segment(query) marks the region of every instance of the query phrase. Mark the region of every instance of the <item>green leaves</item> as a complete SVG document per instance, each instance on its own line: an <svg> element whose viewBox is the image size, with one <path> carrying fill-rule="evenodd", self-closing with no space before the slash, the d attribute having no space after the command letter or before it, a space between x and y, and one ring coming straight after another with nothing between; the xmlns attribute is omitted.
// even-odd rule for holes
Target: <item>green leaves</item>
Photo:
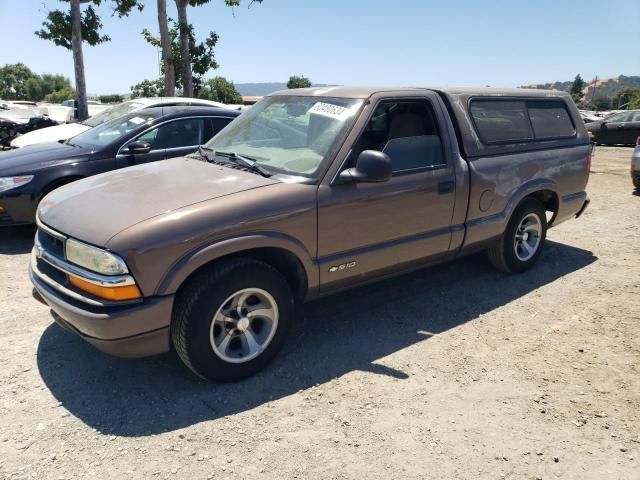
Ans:
<svg viewBox="0 0 640 480"><path fill-rule="evenodd" d="M30 70L26 65L19 63L17 64L7 64L0 68L0 97L9 100L20 100L41 101L53 93L58 91L71 89L70 80L62 75L45 74L39 75ZM67 95L65 99L70 97Z"/></svg>
<svg viewBox="0 0 640 480"><path fill-rule="evenodd" d="M71 50L71 14L70 10L56 10L50 11L47 15L46 20L42 25L43 28L35 32L35 35L45 40L50 40L55 44ZM110 41L110 36L101 34L103 24L100 17L93 6L98 7L102 5L104 0L90 0L81 3L91 3L82 11L81 26L82 40L92 46ZM142 0L109 0L113 9L113 14L119 17L128 16L134 8L141 12L144 7ZM60 0L68 4L70 0Z"/></svg>
<svg viewBox="0 0 640 480"><path fill-rule="evenodd" d="M191 60L191 66L193 75L194 91L198 91L202 84L202 76L206 74L209 70L218 68L218 64L215 58L214 50L219 38L215 32L211 32L203 41L199 42L195 38L193 25L189 24L186 28L189 40L189 48ZM179 39L179 24L169 18L170 25L169 34L171 38L171 49L175 65L180 65L182 61L182 54ZM148 43L155 47L161 47L160 39L151 34L150 30L144 29L142 35ZM181 69L176 69L175 76L175 84L178 89L183 87Z"/></svg>
<svg viewBox="0 0 640 480"><path fill-rule="evenodd" d="M198 93L198 97L228 104L242 104L242 97L235 87L232 81L230 81L223 77L218 76L212 79L206 80Z"/></svg>
<svg viewBox="0 0 640 480"><path fill-rule="evenodd" d="M163 79L154 80L150 80L146 79L141 82L131 87L132 95L131 93L131 98L144 97L156 97L161 96L163 89Z"/></svg>
<svg viewBox="0 0 640 480"><path fill-rule="evenodd" d="M307 88L312 86L311 81L307 77L294 75L290 77L287 83L287 89L303 88Z"/></svg>
<svg viewBox="0 0 640 480"><path fill-rule="evenodd" d="M55 10L48 13L46 21L42 24L43 28L35 32L35 35L45 40L50 40L55 44L71 50L72 30L71 17L71 13ZM82 14L81 23L82 40L93 46L110 41L110 36L100 34L103 25L100 18L95 11L93 6L89 5Z"/></svg>

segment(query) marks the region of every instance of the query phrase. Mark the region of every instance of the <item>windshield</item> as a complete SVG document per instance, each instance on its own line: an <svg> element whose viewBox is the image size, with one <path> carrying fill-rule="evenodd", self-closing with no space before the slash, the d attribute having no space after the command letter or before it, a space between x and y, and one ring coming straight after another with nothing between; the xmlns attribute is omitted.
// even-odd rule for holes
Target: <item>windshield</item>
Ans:
<svg viewBox="0 0 640 480"><path fill-rule="evenodd" d="M144 104L137 102L125 102L109 108L87 119L82 123L87 126L92 127L98 126L105 122L119 117L136 110L143 108Z"/></svg>
<svg viewBox="0 0 640 480"><path fill-rule="evenodd" d="M205 145L216 152L233 152L248 157L268 170L307 177L314 177L353 123L357 111L364 101L360 99L323 97L278 96L265 98L231 123Z"/></svg>
<svg viewBox="0 0 640 480"><path fill-rule="evenodd" d="M124 117L120 117L88 130L70 139L68 143L94 149L99 149L106 146L124 135L141 126L154 120L157 116L149 113L141 113L139 114L131 114Z"/></svg>

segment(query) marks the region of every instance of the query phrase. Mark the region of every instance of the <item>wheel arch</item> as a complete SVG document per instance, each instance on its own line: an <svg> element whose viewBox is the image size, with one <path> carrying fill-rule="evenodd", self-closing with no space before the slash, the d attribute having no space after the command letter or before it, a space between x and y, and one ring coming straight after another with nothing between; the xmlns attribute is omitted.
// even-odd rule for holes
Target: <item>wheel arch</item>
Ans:
<svg viewBox="0 0 640 480"><path fill-rule="evenodd" d="M546 211L552 214L551 218L547 220L548 228L552 226L554 221L557 216L559 209L559 197L556 191L549 189L542 189L531 193L524 197L519 203L523 201L528 198L533 198L539 201L544 207Z"/></svg>
<svg viewBox="0 0 640 480"><path fill-rule="evenodd" d="M543 205L546 210L552 212L552 219L548 222L549 227L557 214L559 207L559 195L557 191L557 183L550 179L535 179L520 186L512 196L505 210L503 229L505 229L517 207L527 198L533 198L539 200Z"/></svg>
<svg viewBox="0 0 640 480"><path fill-rule="evenodd" d="M242 256L254 258L272 266L282 273L294 292L296 299L300 301L317 291L317 268L305 248L298 242L283 235L251 235L224 240L199 249L185 256L175 264L172 268L164 277L156 290L157 295L176 294L185 282L199 271L220 260Z"/></svg>
<svg viewBox="0 0 640 480"><path fill-rule="evenodd" d="M61 187L76 181L86 178L86 176L75 174L70 175L66 175L55 179L46 184L42 189L40 193L34 200L37 205L46 195L50 193L54 190Z"/></svg>

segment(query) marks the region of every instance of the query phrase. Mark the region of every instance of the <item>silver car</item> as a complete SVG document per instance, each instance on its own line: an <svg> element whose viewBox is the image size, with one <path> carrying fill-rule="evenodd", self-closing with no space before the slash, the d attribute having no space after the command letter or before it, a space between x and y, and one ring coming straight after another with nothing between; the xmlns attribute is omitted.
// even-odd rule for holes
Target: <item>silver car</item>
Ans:
<svg viewBox="0 0 640 480"><path fill-rule="evenodd" d="M640 190L640 137L638 137L635 148L633 152L631 163L631 175L634 187Z"/></svg>

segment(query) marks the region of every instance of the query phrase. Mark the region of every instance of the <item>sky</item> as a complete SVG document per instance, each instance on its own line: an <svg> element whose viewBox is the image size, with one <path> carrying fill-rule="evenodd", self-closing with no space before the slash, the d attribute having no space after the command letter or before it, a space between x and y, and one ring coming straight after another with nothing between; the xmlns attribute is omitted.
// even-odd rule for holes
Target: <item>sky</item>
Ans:
<svg viewBox="0 0 640 480"><path fill-rule="evenodd" d="M200 39L213 29L220 36L215 55L220 67L206 76L221 75L237 83L258 82L285 82L292 74L303 75L320 84L365 85L477 85L510 86L573 79L578 72L588 81L595 76L640 75L640 0L394 0L265 0L248 8L249 1L234 9L225 6L223 0L212 0L210 4L189 9L189 19ZM146 0L145 10L122 19L112 17L106 4L101 8L105 32L113 41L97 47L84 46L87 91L94 94L127 93L132 85L144 79L159 78L157 49L148 45L140 35L143 28L158 32L156 0ZM0 0L0 64L22 62L38 73L62 73L73 80L73 62L71 52L34 36L48 11L68 4L55 0ZM167 0L169 16L177 19L174 0Z"/></svg>

